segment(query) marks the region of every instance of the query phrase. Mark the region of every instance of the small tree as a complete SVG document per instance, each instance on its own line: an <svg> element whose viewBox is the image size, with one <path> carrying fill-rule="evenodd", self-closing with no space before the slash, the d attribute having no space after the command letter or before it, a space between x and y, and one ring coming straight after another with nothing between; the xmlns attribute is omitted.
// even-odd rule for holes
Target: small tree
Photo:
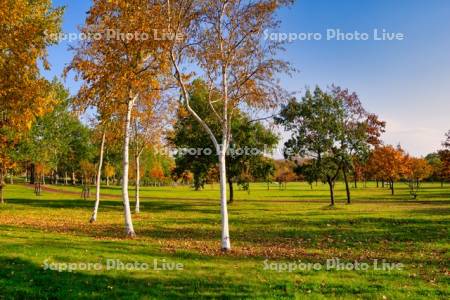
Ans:
<svg viewBox="0 0 450 300"><path fill-rule="evenodd" d="M407 177L411 196L415 199L417 198L420 187L420 181L429 177L432 173L432 168L426 160L422 158L408 157L406 160L407 167L406 179Z"/></svg>
<svg viewBox="0 0 450 300"><path fill-rule="evenodd" d="M275 174L275 164L273 159L266 157L264 157L258 161L254 167L255 168L254 173L255 178L261 180L266 183L267 183L267 190L270 190L270 185L273 181Z"/></svg>
<svg viewBox="0 0 450 300"><path fill-rule="evenodd" d="M278 160L273 164L275 165L274 176L275 180L279 185L279 189L283 189L281 188L287 189L287 183L290 182L295 181L297 177L294 171L296 167L294 162L287 160Z"/></svg>
<svg viewBox="0 0 450 300"><path fill-rule="evenodd" d="M109 186L110 184L110 178L114 177L116 172L116 171L114 166L108 163L105 165L105 169L104 171L106 179L106 185Z"/></svg>
<svg viewBox="0 0 450 300"><path fill-rule="evenodd" d="M369 160L369 165L371 165L371 168L375 170L374 176L383 180L383 181L388 180L390 190L393 196L395 192L395 188L394 186L395 182L404 176L408 173L408 166L407 162L408 158L405 154L403 150L400 146L396 147L396 148L390 145L384 146L385 145L376 147L370 155Z"/></svg>

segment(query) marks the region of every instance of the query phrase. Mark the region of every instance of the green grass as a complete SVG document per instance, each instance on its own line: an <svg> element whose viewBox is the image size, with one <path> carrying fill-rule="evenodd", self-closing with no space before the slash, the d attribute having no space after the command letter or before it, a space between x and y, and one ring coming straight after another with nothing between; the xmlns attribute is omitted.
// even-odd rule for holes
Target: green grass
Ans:
<svg viewBox="0 0 450 300"><path fill-rule="evenodd" d="M78 195L48 192L39 197L35 196L32 188L16 185L7 186L6 195L8 203L0 207L0 298L119 298L142 299L192 298L327 299L446 299L450 297L449 262L450 186L442 188L437 184L425 184L417 200L411 200L405 184L397 184L397 194L391 197L389 189L376 188L372 182L365 188L352 189L354 203L346 206L343 185L337 185L337 205L330 209L327 186L322 185L310 187L302 183L290 183L284 191L274 185L268 190L265 184L252 184L250 192L236 190L236 202L230 206L230 231L233 250L225 254L219 251L220 221L217 185L197 192L187 187L145 187L142 192L141 214L133 216L137 239L123 239L122 205L119 198L107 197L101 202L97 224L88 223L94 200L81 200ZM72 272L61 272L44 269L45 262L66 263L100 263L105 267L107 259L153 264L154 259L183 264L185 269L178 271L142 270L79 270ZM266 258L268 263L293 263L298 261L322 264L322 270L296 270L292 272L280 272L264 269ZM326 270L325 261L335 257L345 262L364 262L370 265L369 270L346 271ZM403 264L401 271L372 270L373 259ZM106 194L120 195L120 188L111 187L102 191ZM57 186L62 190L80 192L80 188Z"/></svg>

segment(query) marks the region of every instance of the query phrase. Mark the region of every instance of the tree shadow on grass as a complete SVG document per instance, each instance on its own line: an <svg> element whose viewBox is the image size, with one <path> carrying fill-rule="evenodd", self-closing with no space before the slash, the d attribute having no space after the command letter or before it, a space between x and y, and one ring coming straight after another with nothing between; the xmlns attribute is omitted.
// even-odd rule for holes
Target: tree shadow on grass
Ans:
<svg viewBox="0 0 450 300"><path fill-rule="evenodd" d="M61 272L50 270L45 270L31 262L17 258L9 258L1 257L0 262L0 298L11 299L138 299L146 298L157 299L189 299L209 297L223 298L248 297L252 295L252 287L243 283L231 283L217 276L208 276L208 278L200 278L186 271L176 271L178 274L162 274L152 270L148 270L144 277L135 278L131 272L125 275L109 274L105 271L96 272L91 274L78 272Z"/></svg>
<svg viewBox="0 0 450 300"><path fill-rule="evenodd" d="M28 199L16 198L14 199L9 199L7 204L12 204L25 205L33 207L52 208L61 208L72 209L77 208L84 209L84 208L88 209L92 209L93 205L94 204L92 200L72 199L62 200L36 199ZM101 201L101 207L112 208L122 207L122 203L118 201L106 200Z"/></svg>
<svg viewBox="0 0 450 300"><path fill-rule="evenodd" d="M445 238L444 232L450 222L445 221L437 221L418 219L404 219L365 217L348 220L331 219L317 220L307 220L283 219L257 222L256 220L230 220L231 232L232 239L243 243L258 244L262 247L266 244L281 243L294 239L305 240L318 240L332 238L347 240L355 245L360 242L369 243L376 243L382 241L407 242L432 242ZM183 228L160 226L149 229L139 229L139 235L156 239L212 241L217 239L220 235L220 227L218 223L214 229L189 227L184 223ZM347 243L337 243L332 247L345 249L350 245ZM260 234L263 227L264 234Z"/></svg>
<svg viewBox="0 0 450 300"><path fill-rule="evenodd" d="M205 202L197 202L187 203L187 201L179 201L179 202L160 200L141 200L141 209L151 212L174 211L193 211L201 213L217 213L219 207L219 203ZM12 204L25 205L33 207L50 208L58 208L73 209L75 208L91 210L94 205L94 201L90 200L74 199L60 200L38 199L28 199L16 198L8 200L8 204ZM119 200L100 200L100 209L123 210L123 203ZM203 207L211 207L211 209L207 209Z"/></svg>
<svg viewBox="0 0 450 300"><path fill-rule="evenodd" d="M443 216L450 217L450 208L426 208L428 209L423 209L413 210L409 212L409 213L413 215L415 214L422 215L426 215Z"/></svg>

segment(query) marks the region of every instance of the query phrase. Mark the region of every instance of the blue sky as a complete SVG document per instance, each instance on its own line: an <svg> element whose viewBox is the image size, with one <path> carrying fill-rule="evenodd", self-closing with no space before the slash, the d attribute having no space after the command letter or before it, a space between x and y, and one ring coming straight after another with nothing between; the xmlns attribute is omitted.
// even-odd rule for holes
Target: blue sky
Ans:
<svg viewBox="0 0 450 300"><path fill-rule="evenodd" d="M324 87L335 84L357 92L366 108L388 122L387 131L383 138L387 144L400 144L413 155L424 155L439 148L445 132L450 128L450 0L298 0L293 7L282 10L279 14L282 21L280 32L293 33L320 33L323 39L308 41L293 41L287 45L282 57L291 62L299 71L293 78L282 78L283 86L290 91L304 92L305 87L319 85ZM77 32L77 27L83 23L91 1L54 0L54 6L66 6L63 28L64 33ZM72 54L68 50L68 42L63 42L49 49L49 57L53 70L44 73L49 78L61 74L64 67L71 59ZM357 32L369 34L369 41L345 41L327 40L326 33L328 29L349 33ZM404 34L404 40L390 41L373 41L373 30ZM79 86L70 76L65 83L72 93L76 93Z"/></svg>

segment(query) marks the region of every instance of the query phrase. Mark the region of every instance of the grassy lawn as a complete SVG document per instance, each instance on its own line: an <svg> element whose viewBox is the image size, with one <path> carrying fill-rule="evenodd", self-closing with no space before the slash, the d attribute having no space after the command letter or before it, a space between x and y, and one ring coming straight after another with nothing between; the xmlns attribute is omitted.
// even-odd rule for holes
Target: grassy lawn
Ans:
<svg viewBox="0 0 450 300"><path fill-rule="evenodd" d="M235 203L230 206L230 232L233 251L225 254L219 251L220 224L218 186L207 186L205 190L196 192L187 187L145 187L142 192L141 214L132 216L138 237L132 240L123 238L122 204L119 198L107 197L101 202L97 224L87 223L93 206L93 200L81 200L79 195L44 191L42 196L35 196L32 188L21 185L8 185L5 193L8 203L0 207L0 298L126 298L135 299L150 298L190 298L331 299L449 299L449 265L450 185L440 189L440 184L425 184L417 200L411 200L405 184L397 184L397 194L391 197L389 189L376 188L373 182L365 188L352 189L354 204L344 205L345 194L342 183L337 186L337 206L330 209L327 186L322 185L310 187L302 183L290 183L284 191L274 185L268 190L266 184L252 184L250 192L236 190ZM364 263L370 267L366 270L340 270L326 267L327 260L339 258L341 262ZM45 269L51 263L76 263L79 269L85 263L102 267L70 272ZM112 260L128 263L147 263L150 267L146 270L136 268L107 270L107 263ZM288 264L300 266L299 262L320 265L318 269L279 270ZM400 263L404 266L389 271L374 268L374 259L379 263ZM154 268L155 261L159 268L175 263L182 264L182 270L158 270ZM102 191L106 194L120 195L120 188L110 187ZM80 188L57 186L60 190L80 192Z"/></svg>

